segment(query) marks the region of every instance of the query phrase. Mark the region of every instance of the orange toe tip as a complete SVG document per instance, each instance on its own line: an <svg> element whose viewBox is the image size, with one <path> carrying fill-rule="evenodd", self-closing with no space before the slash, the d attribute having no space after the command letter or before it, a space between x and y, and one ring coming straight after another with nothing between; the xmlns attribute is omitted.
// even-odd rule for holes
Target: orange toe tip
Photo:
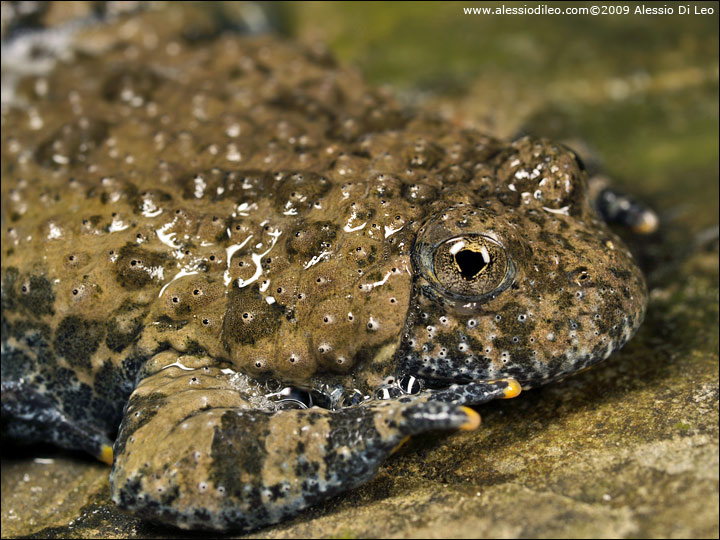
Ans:
<svg viewBox="0 0 720 540"><path fill-rule="evenodd" d="M467 416L467 421L458 428L466 431L471 431L477 429L481 422L481 418L479 414L471 408L463 406L461 409Z"/></svg>
<svg viewBox="0 0 720 540"><path fill-rule="evenodd" d="M650 210L646 210L641 216L639 221L632 228L633 232L640 234L650 234L658 230L659 224L659 220L656 214Z"/></svg>
<svg viewBox="0 0 720 540"><path fill-rule="evenodd" d="M103 445L100 455L98 457L99 460L109 465L113 465L113 450L112 446L107 445Z"/></svg>
<svg viewBox="0 0 720 540"><path fill-rule="evenodd" d="M517 396L521 393L522 389L521 385L515 380L512 379L508 381L508 386L504 390L504 394L503 399L508 399L513 398Z"/></svg>
<svg viewBox="0 0 720 540"><path fill-rule="evenodd" d="M400 450L409 440L410 439L410 435L406 435L408 436L403 437L399 443L392 449L391 454L393 454Z"/></svg>

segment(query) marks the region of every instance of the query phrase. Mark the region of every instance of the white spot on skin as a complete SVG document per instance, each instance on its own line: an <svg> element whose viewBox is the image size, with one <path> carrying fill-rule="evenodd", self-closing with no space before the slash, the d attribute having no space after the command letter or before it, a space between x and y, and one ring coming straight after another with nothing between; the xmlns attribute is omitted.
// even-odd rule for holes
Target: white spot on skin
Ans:
<svg viewBox="0 0 720 540"><path fill-rule="evenodd" d="M392 274L392 271L388 271L385 275L381 281L374 282L371 284L366 284L363 286L365 291L366 290L371 290L374 288L385 284L389 278Z"/></svg>
<svg viewBox="0 0 720 540"><path fill-rule="evenodd" d="M157 297L160 298L169 285L175 281L185 276L194 275L199 273L198 271L192 270L189 271L185 269L182 269L167 283L162 287ZM162 278L162 273L159 277ZM162 271L162 267L158 267L161 269Z"/></svg>
<svg viewBox="0 0 720 540"><path fill-rule="evenodd" d="M569 210L570 206L568 205L559 209L554 209L546 207L542 207L544 211L545 210L550 213L564 215L569 216Z"/></svg>
<svg viewBox="0 0 720 540"><path fill-rule="evenodd" d="M175 222L175 220L166 224L155 231L158 238L161 242L171 248L175 249L179 247L179 245L175 243L175 233L166 233L166 230L172 226Z"/></svg>
<svg viewBox="0 0 720 540"><path fill-rule="evenodd" d="M231 263L231 259L234 253L243 247L252 239L253 235L251 234L241 243L227 247L226 250L227 270L224 272L223 279L226 288L232 280L229 270ZM228 230L228 237L230 234Z"/></svg>
<svg viewBox="0 0 720 540"><path fill-rule="evenodd" d="M158 216L164 211L160 208L156 207L154 203L148 198L144 198L142 202L142 206L141 213L144 217L153 218Z"/></svg>
<svg viewBox="0 0 720 540"><path fill-rule="evenodd" d="M241 154L237 147L234 143L230 143L227 147L227 151L226 158L228 161L237 162L241 160Z"/></svg>
<svg viewBox="0 0 720 540"><path fill-rule="evenodd" d="M257 204L255 203L250 204L245 201L237 206L236 211L237 214L245 217L249 216L250 211L257 209ZM222 188L218 188L218 190L220 189Z"/></svg>
<svg viewBox="0 0 720 540"><path fill-rule="evenodd" d="M350 224L350 219L347 224L344 227L344 231L347 232L354 232L360 230L362 230L367 224L367 222L364 222L360 225L355 227L351 227Z"/></svg>
<svg viewBox="0 0 720 540"><path fill-rule="evenodd" d="M49 232L47 238L51 240L54 239L58 239L62 237L62 232L60 228L56 225L54 223L50 223L49 226Z"/></svg>
<svg viewBox="0 0 720 540"><path fill-rule="evenodd" d="M303 268L306 270L312 266L313 266L318 263L325 258L326 258L333 253L329 251L324 251L319 254L315 256L313 256L311 260L305 264Z"/></svg>
<svg viewBox="0 0 720 540"><path fill-rule="evenodd" d="M131 224L123 222L119 217L114 217L109 227L108 231L112 233L113 232L117 232L125 230L129 228Z"/></svg>
<svg viewBox="0 0 720 540"><path fill-rule="evenodd" d="M282 234L280 230L276 229L268 232L272 239L270 247L265 251L261 253L254 253L250 256L255 266L255 272L253 276L247 280L243 280L242 278L238 278L237 283L238 287L241 288L248 286L257 280L262 273L262 268L261 263L262 257L266 256L271 251L275 245L279 236Z"/></svg>
<svg viewBox="0 0 720 540"><path fill-rule="evenodd" d="M203 197L205 188L208 187L204 179L201 175L197 175L193 180L195 188L194 192L194 196L199 199Z"/></svg>
<svg viewBox="0 0 720 540"><path fill-rule="evenodd" d="M193 368L188 367L184 365L178 360L177 361L162 368L164 370L172 367L176 367L182 370L189 371L195 371L195 369Z"/></svg>
<svg viewBox="0 0 720 540"><path fill-rule="evenodd" d="M361 230L367 225L367 221L362 223L362 224L355 227L351 226L351 222L357 218L357 212L353 208L352 213L344 227L344 232L353 232ZM349 198L349 193L348 196Z"/></svg>

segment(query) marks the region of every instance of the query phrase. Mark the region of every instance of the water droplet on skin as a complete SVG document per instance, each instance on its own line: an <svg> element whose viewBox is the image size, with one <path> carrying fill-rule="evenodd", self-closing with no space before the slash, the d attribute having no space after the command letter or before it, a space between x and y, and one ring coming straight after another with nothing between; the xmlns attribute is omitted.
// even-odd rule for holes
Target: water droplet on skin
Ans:
<svg viewBox="0 0 720 540"><path fill-rule="evenodd" d="M382 386L378 388L374 391L374 395L376 399L381 400L387 400L394 399L402 395L402 390L396 386L389 386Z"/></svg>
<svg viewBox="0 0 720 540"><path fill-rule="evenodd" d="M415 394L419 393L422 389L422 381L418 379L411 375L405 375L398 380L398 386L404 393L409 394Z"/></svg>

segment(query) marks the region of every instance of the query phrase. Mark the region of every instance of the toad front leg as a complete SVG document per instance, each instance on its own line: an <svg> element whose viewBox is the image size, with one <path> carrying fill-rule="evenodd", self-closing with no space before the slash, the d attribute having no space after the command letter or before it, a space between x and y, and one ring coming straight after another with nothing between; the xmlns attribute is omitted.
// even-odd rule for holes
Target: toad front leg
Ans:
<svg viewBox="0 0 720 540"><path fill-rule="evenodd" d="M119 506L149 519L162 521L183 528L205 528L219 530L248 530L280 521L315 503L368 481L374 476L383 460L410 435L429 430L462 428L471 429L479 425L479 416L472 410L455 404L430 401L431 395L425 394L334 411L316 408L268 413L242 398L229 375L216 367L206 366L191 370L180 361L143 379L130 399L115 447L115 462L111 477L113 499ZM500 384L491 398L505 396L504 384Z"/></svg>

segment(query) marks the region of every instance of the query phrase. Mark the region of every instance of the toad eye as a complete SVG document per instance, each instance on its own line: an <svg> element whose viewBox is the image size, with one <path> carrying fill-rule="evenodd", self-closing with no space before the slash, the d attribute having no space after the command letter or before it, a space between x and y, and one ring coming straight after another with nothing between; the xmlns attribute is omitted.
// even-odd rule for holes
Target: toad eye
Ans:
<svg viewBox="0 0 720 540"><path fill-rule="evenodd" d="M432 288L443 297L465 301L482 302L492 299L510 286L515 278L515 266L503 242L503 237L491 226L499 221L478 208L456 207L436 215L419 232L413 251L413 261L415 270L421 274Z"/></svg>
<svg viewBox="0 0 720 540"><path fill-rule="evenodd" d="M501 245L487 237L480 235L469 235L447 240L436 247L433 253L433 272L437 280L443 288L452 293L463 296L481 296L492 292L501 285L507 273L508 260L504 250Z"/></svg>
<svg viewBox="0 0 720 540"><path fill-rule="evenodd" d="M432 274L444 293L448 293L452 296L471 298L483 297L497 293L506 288L510 280L506 280L509 268L509 259L502 245L487 236L479 235L465 235L447 240L436 247L432 254Z"/></svg>

